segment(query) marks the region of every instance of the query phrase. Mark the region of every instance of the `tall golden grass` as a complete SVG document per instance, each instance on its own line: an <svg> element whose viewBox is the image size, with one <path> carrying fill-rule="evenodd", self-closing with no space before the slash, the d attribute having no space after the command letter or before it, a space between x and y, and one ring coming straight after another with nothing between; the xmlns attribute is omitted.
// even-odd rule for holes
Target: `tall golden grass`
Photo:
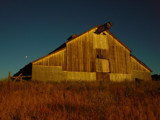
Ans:
<svg viewBox="0 0 160 120"><path fill-rule="evenodd" d="M110 83L100 82L69 82L55 83L25 82L27 83L0 82L0 120L160 120L160 82L144 82L140 83L130 82L115 83L109 82Z"/></svg>

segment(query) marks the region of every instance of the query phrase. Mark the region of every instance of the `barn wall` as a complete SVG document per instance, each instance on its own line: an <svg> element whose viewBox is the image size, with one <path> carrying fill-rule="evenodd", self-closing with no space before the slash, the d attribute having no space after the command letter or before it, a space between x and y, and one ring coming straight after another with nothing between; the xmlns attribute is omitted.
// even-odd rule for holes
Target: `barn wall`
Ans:
<svg viewBox="0 0 160 120"><path fill-rule="evenodd" d="M135 58L131 56L131 69L134 70L139 71L143 71L150 72L145 66L138 62Z"/></svg>
<svg viewBox="0 0 160 120"><path fill-rule="evenodd" d="M151 80L151 73L149 72L143 71L139 71L133 70L132 73L132 77L135 81L137 79L144 80Z"/></svg>
<svg viewBox="0 0 160 120"><path fill-rule="evenodd" d="M110 68L110 72L113 73L118 73L129 74L131 73L130 62L131 64L130 55L130 51L124 46L120 43L114 38L109 34L106 32L105 32L107 35L107 37L109 45L109 56Z"/></svg>
<svg viewBox="0 0 160 120"><path fill-rule="evenodd" d="M66 49L62 49L64 50L61 50L55 53L53 53L45 57L40 59L33 63L35 65L51 66L62 66L62 69L65 70L66 70Z"/></svg>
<svg viewBox="0 0 160 120"><path fill-rule="evenodd" d="M123 45L117 40L107 32L104 32L98 35L94 33L93 34L93 48L96 54L96 58L104 59L109 61L108 64L107 64L102 67L106 67L107 71L108 72L115 73L130 74L131 72L131 63L130 54L130 50ZM96 61L96 67L99 66L99 62ZM100 72L99 70L98 68L98 72ZM98 66L97 64L98 62ZM97 69L96 70L97 72Z"/></svg>
<svg viewBox="0 0 160 120"><path fill-rule="evenodd" d="M105 72L96 72L96 80L99 81L110 81L109 74L111 73Z"/></svg>
<svg viewBox="0 0 160 120"><path fill-rule="evenodd" d="M96 73L94 72L73 72L69 71L71 72L65 72L66 76L66 81L96 81Z"/></svg>
<svg viewBox="0 0 160 120"><path fill-rule="evenodd" d="M106 49L108 51L109 50L108 39L107 39L106 35L102 34L104 33L99 34L93 33L93 48L96 49Z"/></svg>
<svg viewBox="0 0 160 120"><path fill-rule="evenodd" d="M96 72L109 72L109 61L105 59L98 59L97 57L96 62Z"/></svg>
<svg viewBox="0 0 160 120"><path fill-rule="evenodd" d="M62 69L62 67L58 66L49 66L37 65L33 65L32 68L32 80L41 81L61 81L65 79L65 74L63 74Z"/></svg>
<svg viewBox="0 0 160 120"><path fill-rule="evenodd" d="M151 72L143 65L137 60L133 57L131 55L131 62L132 76L134 80L136 79L147 80L151 80Z"/></svg>
<svg viewBox="0 0 160 120"><path fill-rule="evenodd" d="M95 70L95 51L93 49L93 43L92 36L92 32L96 30L92 30L76 38L75 39L68 42L67 42L66 46L67 50L67 71L71 71L84 72L94 72Z"/></svg>
<svg viewBox="0 0 160 120"><path fill-rule="evenodd" d="M109 78L110 76L110 81L116 82L129 81L133 81L132 74L124 74L114 73L110 73Z"/></svg>
<svg viewBox="0 0 160 120"><path fill-rule="evenodd" d="M94 29L76 38L70 42L67 43L67 70L69 71L94 72L98 71L96 69L96 58L104 59L109 60L109 66L108 63L106 67L110 66L108 67L110 68L105 68L112 73L117 73L130 74L131 72L131 64L130 51L107 32L102 33L98 35L94 33L95 29Z"/></svg>
<svg viewBox="0 0 160 120"><path fill-rule="evenodd" d="M62 67L60 66L47 66L37 65L33 65L32 68L32 80L39 81L54 81L58 82L63 81L96 81L96 73L94 72L74 72L62 71Z"/></svg>

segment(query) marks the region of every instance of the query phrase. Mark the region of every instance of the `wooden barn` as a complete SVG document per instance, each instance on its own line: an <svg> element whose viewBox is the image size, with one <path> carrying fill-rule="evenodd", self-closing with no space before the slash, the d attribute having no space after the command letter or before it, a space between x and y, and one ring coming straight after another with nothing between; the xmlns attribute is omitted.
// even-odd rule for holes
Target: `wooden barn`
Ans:
<svg viewBox="0 0 160 120"><path fill-rule="evenodd" d="M97 81L101 80L106 81L122 81L126 80L130 81L137 80L151 80L151 74L152 70L139 60L133 55L131 54L131 50L111 33L108 29L113 25L109 22L103 25L99 25L79 35L72 35L68 40L68 41L52 52L45 56L39 59L32 62L32 80L45 81L77 81L75 80L82 81Z"/></svg>

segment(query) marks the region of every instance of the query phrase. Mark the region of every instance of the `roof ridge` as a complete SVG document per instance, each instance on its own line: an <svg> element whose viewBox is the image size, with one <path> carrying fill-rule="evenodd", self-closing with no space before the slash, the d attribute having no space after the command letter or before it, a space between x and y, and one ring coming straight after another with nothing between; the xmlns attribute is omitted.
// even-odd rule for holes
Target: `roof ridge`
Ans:
<svg viewBox="0 0 160 120"><path fill-rule="evenodd" d="M100 24L96 26L82 33L78 35L72 39L67 41L66 43L67 43L77 38L78 37L79 37L84 34L102 25Z"/></svg>

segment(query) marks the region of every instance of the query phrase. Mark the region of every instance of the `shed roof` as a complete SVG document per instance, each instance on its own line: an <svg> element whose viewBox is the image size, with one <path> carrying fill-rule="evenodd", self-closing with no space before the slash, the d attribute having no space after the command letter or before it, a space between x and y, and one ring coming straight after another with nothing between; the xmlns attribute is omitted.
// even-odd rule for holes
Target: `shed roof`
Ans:
<svg viewBox="0 0 160 120"><path fill-rule="evenodd" d="M135 56L131 54L130 56L137 60L138 62L151 72L153 71L146 65L136 57Z"/></svg>
<svg viewBox="0 0 160 120"><path fill-rule="evenodd" d="M48 54L49 55L53 53L62 49L66 47L66 43L64 43L57 48Z"/></svg>

